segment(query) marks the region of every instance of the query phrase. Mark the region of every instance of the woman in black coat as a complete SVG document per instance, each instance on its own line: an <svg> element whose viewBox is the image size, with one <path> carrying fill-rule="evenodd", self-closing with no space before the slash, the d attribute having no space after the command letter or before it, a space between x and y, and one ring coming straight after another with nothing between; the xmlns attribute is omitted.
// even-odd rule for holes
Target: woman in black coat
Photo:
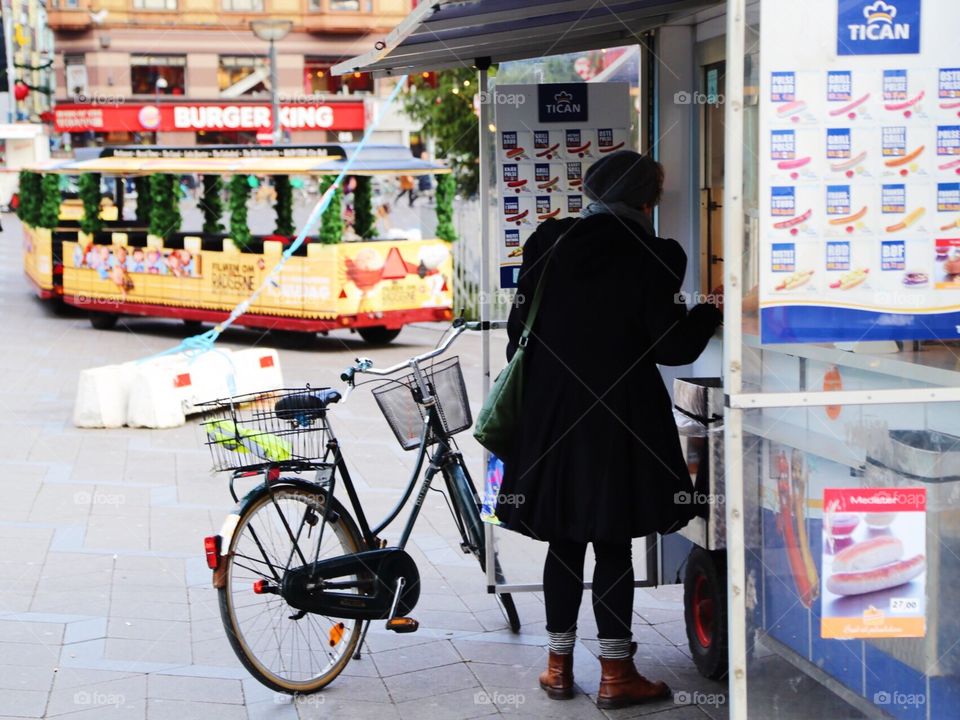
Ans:
<svg viewBox="0 0 960 720"><path fill-rule="evenodd" d="M516 305L510 315L508 357L514 353L537 285L543 277L542 301L527 347L521 418L512 456L504 459L504 475L497 514L507 527L550 544L544 570L544 590L550 647L548 670L541 676L541 686L552 698L565 698L573 695L572 654L582 590L586 544L594 544L593 604L599 632L603 670L598 702L602 707L619 707L670 695L666 684L646 681L634 667L631 622L633 598L632 538L678 530L696 514L688 501L693 488L681 449L669 396L656 365L685 365L699 357L720 321L720 312L711 305L699 305L688 312L680 291L686 268L686 255L675 241L656 237L649 214L661 195L663 175L660 165L648 157L621 150L593 164L584 178L584 191L592 201L580 218L544 222L525 244Z"/></svg>

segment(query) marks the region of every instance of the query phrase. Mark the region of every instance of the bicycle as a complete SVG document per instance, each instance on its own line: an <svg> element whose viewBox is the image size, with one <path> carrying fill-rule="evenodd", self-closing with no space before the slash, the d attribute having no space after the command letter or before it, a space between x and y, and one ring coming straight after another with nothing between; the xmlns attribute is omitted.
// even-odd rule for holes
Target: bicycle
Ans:
<svg viewBox="0 0 960 720"><path fill-rule="evenodd" d="M486 554L479 498L463 458L451 437L473 424L457 356L430 365L467 329L478 330L481 324L457 322L448 338L436 349L379 371L370 359L360 359L340 376L351 393L358 373L389 379L372 391L393 432L405 449L418 449L415 466L401 498L383 520L371 528L327 416L330 406L344 398L337 389L298 388L214 401L208 408L213 414L202 422L217 470L231 471L230 492L237 504L218 534L205 538L205 555L218 591L221 616L230 644L245 668L261 683L274 690L291 694L318 692L338 676L352 658L360 658L360 648L372 621L384 620L387 629L400 633L417 631L419 623L409 615L419 599L420 583L416 561L404 550L436 474L444 478L447 503L459 532L464 553L474 553L485 572ZM397 545L391 546L379 536L399 515L411 497L426 462L426 469ZM510 594L497 595L512 632L519 632L520 620ZM237 497L235 481L260 475L264 479L242 498ZM344 488L353 516L334 494L338 484ZM498 584L504 578L494 552L495 574Z"/></svg>

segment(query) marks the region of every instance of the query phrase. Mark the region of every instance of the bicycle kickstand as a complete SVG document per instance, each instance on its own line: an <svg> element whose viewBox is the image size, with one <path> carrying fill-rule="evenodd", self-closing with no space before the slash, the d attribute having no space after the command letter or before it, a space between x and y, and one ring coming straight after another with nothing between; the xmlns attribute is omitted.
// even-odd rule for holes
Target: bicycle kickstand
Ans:
<svg viewBox="0 0 960 720"><path fill-rule="evenodd" d="M357 660L361 660L361 651L371 624L371 620L366 620L357 647L352 659Z"/></svg>

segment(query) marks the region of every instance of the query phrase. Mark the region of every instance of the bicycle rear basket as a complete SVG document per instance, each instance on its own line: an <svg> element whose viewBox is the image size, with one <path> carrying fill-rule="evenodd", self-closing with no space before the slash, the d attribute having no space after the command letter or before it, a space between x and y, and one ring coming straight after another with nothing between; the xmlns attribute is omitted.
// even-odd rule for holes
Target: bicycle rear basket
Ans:
<svg viewBox="0 0 960 720"><path fill-rule="evenodd" d="M293 465L318 461L324 457L330 432L324 409L320 408L314 396L318 388L284 389L215 400L200 405L206 415L200 424L216 471L236 471L261 469L271 465ZM285 407L294 409L277 411L277 403L286 399Z"/></svg>
<svg viewBox="0 0 960 720"><path fill-rule="evenodd" d="M407 451L419 447L423 424L428 412L418 399L420 394L414 376L410 373L380 385L372 391L380 408L401 446ZM437 409L444 429L449 436L458 433L472 426L472 418L465 386L459 363L459 358L455 356L433 364L422 370L432 395L437 398ZM428 444L436 442L436 438L432 432L427 437Z"/></svg>

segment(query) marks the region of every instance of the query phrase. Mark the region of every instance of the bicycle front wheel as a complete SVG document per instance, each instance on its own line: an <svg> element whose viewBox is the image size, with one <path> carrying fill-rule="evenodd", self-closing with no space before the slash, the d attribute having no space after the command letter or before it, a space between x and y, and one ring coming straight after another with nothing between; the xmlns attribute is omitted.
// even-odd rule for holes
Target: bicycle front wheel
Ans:
<svg viewBox="0 0 960 720"><path fill-rule="evenodd" d="M336 618L301 612L292 607L278 594L263 591L263 586L277 587L286 569L312 561L355 553L364 548L362 538L354 521L338 501L330 497L330 518L324 527L323 520L328 498L324 491L298 485L266 488L242 513L224 561L228 563L224 585L219 592L221 616L231 645L243 665L262 684L274 690L290 694L307 694L320 690L336 678L350 660L360 639L362 621Z"/></svg>

